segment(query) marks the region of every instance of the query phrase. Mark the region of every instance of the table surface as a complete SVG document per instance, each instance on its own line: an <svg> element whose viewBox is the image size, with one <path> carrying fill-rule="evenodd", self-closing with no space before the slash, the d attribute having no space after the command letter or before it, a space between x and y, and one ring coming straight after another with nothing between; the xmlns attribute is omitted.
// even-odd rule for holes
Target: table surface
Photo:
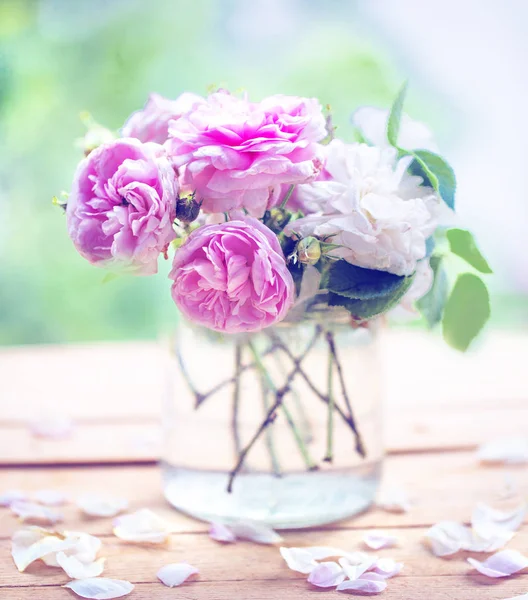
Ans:
<svg viewBox="0 0 528 600"><path fill-rule="evenodd" d="M14 487L28 492L43 489L62 490L73 497L84 492L102 492L128 497L132 509L148 507L171 522L175 528L169 544L161 548L127 544L112 536L111 519L86 519L73 504L65 506L64 528L89 532L102 537L106 577L129 580L136 585L130 599L174 598L208 600L269 600L310 598L322 593L339 598L335 591L313 591L302 576L287 569L276 548L247 543L220 546L208 538L206 525L174 512L162 497L158 465L160 399L162 395L159 349L152 343L105 343L84 345L0 348L0 492ZM528 573L493 581L477 574L466 561L468 554L446 559L435 558L422 542L426 529L440 520L468 521L473 507L481 500L500 508L519 502L519 498L502 499L504 488L514 480L520 498L528 496L528 468L524 466L481 466L475 455L476 445L499 437L528 434L528 333L492 333L474 352L460 356L421 332L396 332L387 333L382 342L387 394L386 411L386 442L388 454L382 487L404 487L414 503L407 514L391 514L374 508L350 521L314 529L284 533L285 546L328 545L361 550L364 532L374 529L391 530L400 540L399 547L376 552L380 556L390 556L406 563L401 575L392 579L382 597L395 600L501 600L528 592ZM0 509L0 598L8 600L52 600L74 596L62 587L69 580L61 570L34 563L25 573L18 573L10 557L10 536L21 526L7 509ZM33 438L27 422L36 418L66 415L75 421L74 433L66 440ZM200 568L200 579L172 590L161 585L155 575L163 564L186 561ZM525 523L508 547L528 553L528 528Z"/></svg>

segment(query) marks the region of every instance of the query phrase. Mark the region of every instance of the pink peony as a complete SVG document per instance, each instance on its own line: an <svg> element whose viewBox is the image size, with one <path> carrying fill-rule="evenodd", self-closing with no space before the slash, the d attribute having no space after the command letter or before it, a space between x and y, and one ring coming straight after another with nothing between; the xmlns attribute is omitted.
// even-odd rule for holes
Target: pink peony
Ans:
<svg viewBox="0 0 528 600"><path fill-rule="evenodd" d="M175 100L171 100L154 93L150 94L148 100L143 109L137 111L131 115L123 127L121 132L124 137L133 137L138 139L143 142L154 142L162 144L167 140L169 121L178 118L199 104L206 102L203 98L194 94L186 92L182 94Z"/></svg>
<svg viewBox="0 0 528 600"><path fill-rule="evenodd" d="M294 283L276 236L258 220L247 217L243 219L212 225L205 225L194 231L176 253L170 277L174 282L172 286L172 296L178 307L189 320L220 332L233 333L260 330L283 319L294 301Z"/></svg>
<svg viewBox="0 0 528 600"><path fill-rule="evenodd" d="M175 206L178 189L176 176L161 146L152 143L144 144L135 139L123 138L102 145L93 151L78 165L74 178L72 191L67 203L67 220L69 234L80 254L94 265L125 270L142 275L157 273L158 255L165 250L175 235L172 225L175 215Z"/></svg>
<svg viewBox="0 0 528 600"><path fill-rule="evenodd" d="M266 209L280 201L281 186L306 182L317 176L320 168L320 145L316 143L326 136L325 120L318 100L286 96L272 96L259 103L252 103L221 91L210 96L206 103L198 105L183 117L170 123L167 146L176 167L181 169L181 185L196 191L198 198L203 199L203 210L210 213L226 212L236 208L245 208L252 216L261 217Z"/></svg>

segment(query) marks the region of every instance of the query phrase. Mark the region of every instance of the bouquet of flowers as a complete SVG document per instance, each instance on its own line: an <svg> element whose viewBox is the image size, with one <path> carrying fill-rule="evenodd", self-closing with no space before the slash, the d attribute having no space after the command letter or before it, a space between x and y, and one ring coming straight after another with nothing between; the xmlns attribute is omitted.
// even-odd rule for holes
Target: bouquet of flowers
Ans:
<svg viewBox="0 0 528 600"><path fill-rule="evenodd" d="M187 92L172 101L152 93L144 108L130 116L118 135L92 122L83 143L86 154L77 167L71 192L62 203L65 207L69 234L79 254L98 267L140 275L156 274L160 255L167 260L172 252L172 299L188 321L227 335L261 331L282 321L298 321L318 311L334 307L347 313L351 327L364 327L393 310L423 315L430 326L442 322L444 337L453 346L464 351L489 318L489 295L480 274L492 273L469 231L454 226L455 178L452 168L439 154L428 128L402 114L406 89L404 85L389 111L364 106L353 113L351 133L357 140L349 144L336 137L328 107L324 109L317 99L278 95L255 102L220 89L204 98ZM293 367L283 387L268 382L276 398L255 437L269 425L283 402L290 381L301 372L302 357L293 358ZM356 450L364 452L344 387L344 409L326 393L319 396L349 424L356 435ZM444 265L456 254L468 268L451 283ZM319 327L319 333L325 332L338 372L342 372L330 333ZM235 475L250 447L239 449ZM195 392L197 407L206 395ZM253 366L262 367L259 356L255 354Z"/></svg>

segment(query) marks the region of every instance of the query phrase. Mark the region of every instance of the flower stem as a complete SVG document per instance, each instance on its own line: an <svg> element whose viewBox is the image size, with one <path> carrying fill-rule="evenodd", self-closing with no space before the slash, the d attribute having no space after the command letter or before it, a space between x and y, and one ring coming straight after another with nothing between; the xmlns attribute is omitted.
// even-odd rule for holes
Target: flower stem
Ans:
<svg viewBox="0 0 528 600"><path fill-rule="evenodd" d="M242 355L242 346L240 342L236 342L235 349L235 377L233 389L232 416L232 428L235 456L239 456L241 449L241 445L238 424L238 416L240 397L240 382Z"/></svg>
<svg viewBox="0 0 528 600"><path fill-rule="evenodd" d="M272 428L266 428L266 442L273 472L278 478L281 474L281 471L275 446L273 432ZM268 400L268 395L270 391L262 374L261 373L260 378L262 393L262 397L264 412L264 414L267 414L270 408Z"/></svg>
<svg viewBox="0 0 528 600"><path fill-rule="evenodd" d="M290 384L297 372L298 366L297 364L294 369L290 372L283 387L286 391L280 395L280 401L279 405L282 409L293 434L301 454L305 462L306 466L309 470L314 470L318 467L311 457L303 438L289 410L285 405L283 399L287 392L290 391ZM280 391L276 387L257 350L251 342L247 343L253 355L257 367L261 372L269 389L273 391L277 398Z"/></svg>
<svg viewBox="0 0 528 600"><path fill-rule="evenodd" d="M327 462L333 462L333 429L334 403L333 378L333 357L331 352L329 350L328 357L327 382L328 398L327 429L327 443L326 454L323 460Z"/></svg>
<svg viewBox="0 0 528 600"><path fill-rule="evenodd" d="M336 366L343 396L348 413L350 425L354 432L356 439L356 450L360 456L365 457L366 454L362 438L356 424L354 417L350 400L347 392L346 385L342 368L337 352L333 333L327 330L326 334L326 338L331 355Z"/></svg>
<svg viewBox="0 0 528 600"><path fill-rule="evenodd" d="M235 383L237 377L236 373L235 375L220 382L211 388L208 392L202 393L198 391L191 378L187 370L181 354L178 347L175 352L180 368L183 377L189 389L195 398L195 404L194 408L198 409L204 401L221 390L222 389L232 383ZM245 365L241 365L239 375L248 370L256 367L255 362ZM278 349L272 345L261 355L264 357L275 352Z"/></svg>
<svg viewBox="0 0 528 600"><path fill-rule="evenodd" d="M298 373L304 380L314 394L323 402L329 406L330 401L329 397L321 392L314 384L306 373L301 367L298 361L288 347L284 344L281 341L276 334L269 333L272 342L276 348L283 351L297 366ZM351 429L355 436L357 436L357 428L353 417L346 415L344 411L336 401L334 396L334 409L342 419ZM315 329L315 336L311 343L314 343L323 330L318 324Z"/></svg>
<svg viewBox="0 0 528 600"><path fill-rule="evenodd" d="M292 194L294 190L295 186L293 183L289 188L285 196L280 205L280 209L284 209Z"/></svg>

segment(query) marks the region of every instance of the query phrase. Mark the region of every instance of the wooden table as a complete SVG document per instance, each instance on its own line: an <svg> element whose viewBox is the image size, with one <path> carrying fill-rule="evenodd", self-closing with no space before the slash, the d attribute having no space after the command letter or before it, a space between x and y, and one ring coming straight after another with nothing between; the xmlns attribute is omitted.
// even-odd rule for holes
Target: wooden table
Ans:
<svg viewBox="0 0 528 600"><path fill-rule="evenodd" d="M286 569L277 548L244 543L220 546L208 538L206 526L174 512L162 498L157 461L159 450L158 424L162 383L156 345L147 343L107 343L86 345L0 348L0 493L9 487L29 491L47 488L60 489L74 496L83 492L105 492L128 497L132 509L149 507L175 525L169 547L149 548L120 542L111 532L111 519L84 519L73 504L64 508L66 529L83 530L102 537L107 577L126 579L136 584L130 600L166 598L197 599L292 600L323 596L342 598L334 591L323 592L310 589L303 576ZM367 529L389 529L402 540L399 548L378 552L405 562L403 574L391 580L382 598L405 600L500 600L528 592L528 573L500 580L490 580L476 574L461 555L447 560L434 557L421 541L426 530L431 524L446 519L467 521L476 502L485 501L498 507L506 506L500 496L508 477L514 479L521 495L528 496L528 467L479 466L474 450L477 445L500 436L528 435L528 333L493 333L475 352L463 357L421 333L392 332L383 342L387 386L386 429L388 453L383 486L404 486L414 503L409 513L398 515L373 509L351 521L302 532L284 533L285 545L327 545L361 549L361 538ZM20 525L7 509L0 509L0 598L8 600L52 600L74 596L60 586L69 581L62 571L36 563L24 573L18 573L10 556L10 536ZM27 420L50 413L70 416L77 425L72 437L64 440L35 439L27 426ZM164 588L156 579L156 571L166 563L187 561L201 569L200 580L175 589ZM525 524L508 547L528 553L528 528Z"/></svg>

